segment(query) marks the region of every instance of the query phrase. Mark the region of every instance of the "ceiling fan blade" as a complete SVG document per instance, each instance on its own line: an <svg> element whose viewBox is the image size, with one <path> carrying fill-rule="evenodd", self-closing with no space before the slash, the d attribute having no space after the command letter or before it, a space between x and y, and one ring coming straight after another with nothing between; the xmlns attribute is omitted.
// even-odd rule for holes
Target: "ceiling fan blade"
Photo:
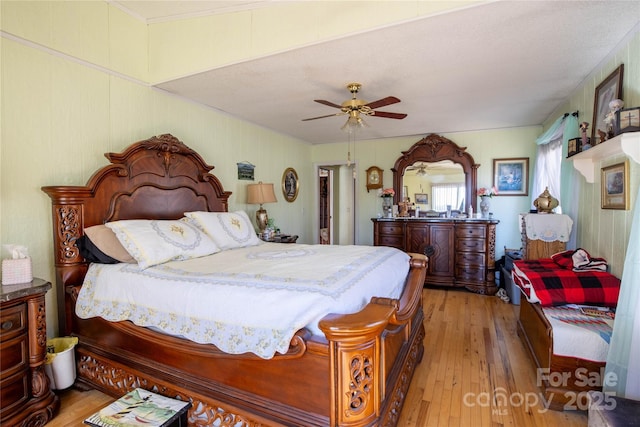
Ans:
<svg viewBox="0 0 640 427"><path fill-rule="evenodd" d="M393 104L400 102L402 102L397 98L393 96L389 96L376 101L374 101L369 103L365 105L372 109L374 109Z"/></svg>
<svg viewBox="0 0 640 427"><path fill-rule="evenodd" d="M397 119L404 119L407 115L408 114L400 113L387 112L379 111L373 111L371 115L371 116L376 117L388 118Z"/></svg>
<svg viewBox="0 0 640 427"><path fill-rule="evenodd" d="M342 112L338 113L326 115L310 118L302 119L302 121L308 121L313 120L330 117L342 115L347 114L345 113Z"/></svg>
<svg viewBox="0 0 640 427"><path fill-rule="evenodd" d="M316 102L332 107L341 109L342 107L342 106L331 102L326 100L313 100Z"/></svg>

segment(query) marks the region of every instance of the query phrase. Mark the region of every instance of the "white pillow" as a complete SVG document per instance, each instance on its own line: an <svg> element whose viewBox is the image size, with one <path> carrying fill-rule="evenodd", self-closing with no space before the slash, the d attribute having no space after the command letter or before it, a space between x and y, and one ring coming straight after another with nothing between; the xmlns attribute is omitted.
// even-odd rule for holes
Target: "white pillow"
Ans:
<svg viewBox="0 0 640 427"><path fill-rule="evenodd" d="M206 233L211 237L221 250L253 246L257 245L261 243L248 216L244 211L228 212L200 212L186 212L185 216L189 218L193 221Z"/></svg>
<svg viewBox="0 0 640 427"><path fill-rule="evenodd" d="M184 220L124 220L107 223L107 227L113 230L121 244L135 259L141 268L146 268L172 260L182 260L204 256L219 252L220 250L213 240L195 226L188 221Z"/></svg>
<svg viewBox="0 0 640 427"><path fill-rule="evenodd" d="M136 263L135 259L129 254L119 241L114 231L101 224L100 225L92 226L84 229L84 233L98 249L108 256L120 262L129 263Z"/></svg>

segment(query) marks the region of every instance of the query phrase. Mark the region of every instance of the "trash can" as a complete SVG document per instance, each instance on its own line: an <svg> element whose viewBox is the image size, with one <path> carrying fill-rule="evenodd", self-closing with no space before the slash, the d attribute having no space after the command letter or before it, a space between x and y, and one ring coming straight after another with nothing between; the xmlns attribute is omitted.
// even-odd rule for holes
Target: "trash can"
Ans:
<svg viewBox="0 0 640 427"><path fill-rule="evenodd" d="M74 382L76 377L74 346L78 343L78 337L60 337L47 340L47 354L45 362L45 371L50 380L51 388L57 390L62 390L71 386Z"/></svg>

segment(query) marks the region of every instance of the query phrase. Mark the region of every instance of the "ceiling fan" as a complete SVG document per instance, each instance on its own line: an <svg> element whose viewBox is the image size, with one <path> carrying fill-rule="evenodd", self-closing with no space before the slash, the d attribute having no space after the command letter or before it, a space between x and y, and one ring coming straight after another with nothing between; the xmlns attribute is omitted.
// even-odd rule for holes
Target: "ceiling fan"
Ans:
<svg viewBox="0 0 640 427"><path fill-rule="evenodd" d="M351 92L352 96L350 100L345 101L340 105L334 103L326 100L313 100L316 102L342 110L338 113L303 119L301 121L306 121L335 116L350 115L342 129L350 130L351 128L364 126L365 123L360 115L396 119L404 119L408 114L380 111L375 109L400 102L400 99L390 96L371 102L367 102L356 97L358 92L362 86L360 83L351 83L347 85L347 89Z"/></svg>
<svg viewBox="0 0 640 427"><path fill-rule="evenodd" d="M424 176L430 171L434 171L438 170L437 174L438 173L446 173L446 171L453 170L456 166L455 164L440 161L442 162L428 163L419 162L409 166L404 170L409 171L415 171L416 175L420 176Z"/></svg>
<svg viewBox="0 0 640 427"><path fill-rule="evenodd" d="M416 175L421 176L422 176L426 175L427 171L428 165L427 165L423 163L419 164L416 164L409 166L405 169L407 171L416 170Z"/></svg>

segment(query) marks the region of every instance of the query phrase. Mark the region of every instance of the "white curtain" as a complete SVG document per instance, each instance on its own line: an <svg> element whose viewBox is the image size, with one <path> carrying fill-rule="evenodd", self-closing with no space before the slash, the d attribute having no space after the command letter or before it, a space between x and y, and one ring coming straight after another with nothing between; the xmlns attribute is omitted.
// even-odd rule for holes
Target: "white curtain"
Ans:
<svg viewBox="0 0 640 427"><path fill-rule="evenodd" d="M464 185L456 184L433 184L431 188L432 199L432 209L438 211L446 211L448 205L451 206L451 209L456 210L463 206L465 194L465 189Z"/></svg>
<svg viewBox="0 0 640 427"><path fill-rule="evenodd" d="M550 194L560 201L561 190L560 186L562 157L563 135L565 127L565 117L560 117L544 134L537 138L536 143L538 147L537 152L532 185L531 202L531 208L534 208L533 201L548 187ZM555 212L561 213L561 206Z"/></svg>
<svg viewBox="0 0 640 427"><path fill-rule="evenodd" d="M604 382L602 391L613 392L618 396L636 400L640 400L640 265L640 190L639 190L634 209L630 237L625 260L620 292L606 366L606 377L615 374L613 383Z"/></svg>

